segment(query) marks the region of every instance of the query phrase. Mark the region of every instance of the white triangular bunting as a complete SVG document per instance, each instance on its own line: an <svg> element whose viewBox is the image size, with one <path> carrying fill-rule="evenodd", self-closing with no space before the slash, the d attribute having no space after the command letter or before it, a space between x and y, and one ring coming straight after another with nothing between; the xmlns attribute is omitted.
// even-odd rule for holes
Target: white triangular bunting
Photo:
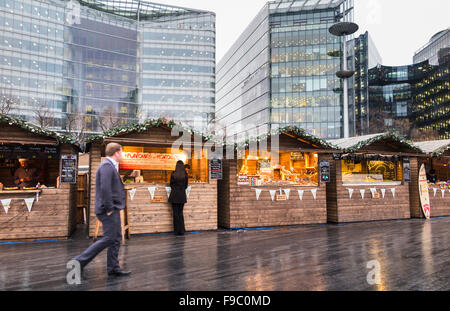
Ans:
<svg viewBox="0 0 450 311"><path fill-rule="evenodd" d="M1 200L1 202L4 208L6 214L7 212L8 214L8 211L10 207L11 199L5 199Z"/></svg>
<svg viewBox="0 0 450 311"><path fill-rule="evenodd" d="M276 190L269 190L272 201L274 201L276 192Z"/></svg>
<svg viewBox="0 0 450 311"><path fill-rule="evenodd" d="M443 189L441 189L442 197L443 199L445 196L445 190Z"/></svg>
<svg viewBox="0 0 450 311"><path fill-rule="evenodd" d="M436 196L438 188L437 190L437 188L433 188L434 196L435 198Z"/></svg>
<svg viewBox="0 0 450 311"><path fill-rule="evenodd" d="M303 198L304 190L298 190L299 199L302 200Z"/></svg>
<svg viewBox="0 0 450 311"><path fill-rule="evenodd" d="M361 189L360 192L362 199L364 199L365 191L365 189Z"/></svg>
<svg viewBox="0 0 450 311"><path fill-rule="evenodd" d="M152 201L154 198L154 197L157 187L148 187L148 190L151 196Z"/></svg>
<svg viewBox="0 0 450 311"><path fill-rule="evenodd" d="M314 198L315 201L317 198L317 190L319 189L312 189L311 192Z"/></svg>
<svg viewBox="0 0 450 311"><path fill-rule="evenodd" d="M171 189L171 187L165 187L166 191L168 197L170 197Z"/></svg>
<svg viewBox="0 0 450 311"><path fill-rule="evenodd" d="M256 199L259 200L260 195L262 191L262 189L255 189L257 188L254 189L256 194Z"/></svg>
<svg viewBox="0 0 450 311"><path fill-rule="evenodd" d="M188 186L186 190L186 195L188 199L190 194L191 188L191 186Z"/></svg>
<svg viewBox="0 0 450 311"><path fill-rule="evenodd" d="M349 197L351 200L354 190L354 189L350 188L347 189L349 193Z"/></svg>
<svg viewBox="0 0 450 311"><path fill-rule="evenodd" d="M391 188L391 192L392 192L394 199L395 197L396 189L395 188Z"/></svg>
<svg viewBox="0 0 450 311"><path fill-rule="evenodd" d="M289 200L290 192L292 190L288 189L284 189L284 192L286 196L287 200Z"/></svg>
<svg viewBox="0 0 450 311"><path fill-rule="evenodd" d="M137 188L136 188L129 190L129 192L131 201L133 201L135 195L137 190Z"/></svg>
<svg viewBox="0 0 450 311"><path fill-rule="evenodd" d="M31 210L35 199L34 197L32 198L28 198L24 199L25 202L27 206L29 212L31 212Z"/></svg>
<svg viewBox="0 0 450 311"><path fill-rule="evenodd" d="M385 197L386 189L381 189L382 196L383 200Z"/></svg>
<svg viewBox="0 0 450 311"><path fill-rule="evenodd" d="M370 188L371 194L372 194L372 198L374 198L376 191L377 191L376 188Z"/></svg>

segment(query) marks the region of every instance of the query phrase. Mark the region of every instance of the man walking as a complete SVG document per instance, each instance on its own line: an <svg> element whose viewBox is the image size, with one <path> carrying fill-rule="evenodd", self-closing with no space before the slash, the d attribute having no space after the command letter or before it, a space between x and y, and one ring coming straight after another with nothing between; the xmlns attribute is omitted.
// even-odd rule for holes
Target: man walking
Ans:
<svg viewBox="0 0 450 311"><path fill-rule="evenodd" d="M111 143L106 146L105 153L107 157L100 165L96 174L96 184L95 213L97 217L102 223L104 237L93 244L80 255L75 258L80 264L82 269L103 250L108 247L107 258L107 269L108 275L123 276L128 275L131 273L120 269L118 257L121 240L121 227L120 210L125 209L125 193L124 186L118 171L118 167L122 154L122 146L116 143Z"/></svg>

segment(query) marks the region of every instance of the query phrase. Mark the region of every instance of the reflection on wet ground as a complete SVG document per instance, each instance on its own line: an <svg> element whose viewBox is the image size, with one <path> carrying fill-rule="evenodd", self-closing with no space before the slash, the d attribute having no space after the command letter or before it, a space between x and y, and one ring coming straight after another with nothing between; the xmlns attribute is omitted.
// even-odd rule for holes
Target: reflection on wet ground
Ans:
<svg viewBox="0 0 450 311"><path fill-rule="evenodd" d="M68 241L38 243L0 244L0 290L179 290L184 291L207 290L280 290L309 291L344 290L450 290L450 250L450 218L440 218L427 221L420 219L338 225L307 226L266 230L204 232L177 237L170 234L139 237L134 237L121 247L120 261L123 268L132 271L132 276L125 278L107 277L106 272L106 250L86 267L81 285L68 285L66 281L67 262L90 245L91 241L82 233ZM368 276L373 270L366 265L375 259L379 264L379 280L374 284Z"/></svg>

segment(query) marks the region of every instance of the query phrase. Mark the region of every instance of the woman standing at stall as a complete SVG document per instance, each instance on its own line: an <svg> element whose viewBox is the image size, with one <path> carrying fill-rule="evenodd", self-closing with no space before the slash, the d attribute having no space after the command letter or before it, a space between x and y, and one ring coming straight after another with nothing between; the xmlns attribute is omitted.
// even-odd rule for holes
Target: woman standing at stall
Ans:
<svg viewBox="0 0 450 311"><path fill-rule="evenodd" d="M171 173L170 183L171 191L168 202L172 203L173 217L174 231L175 235L184 235L185 231L184 219L183 212L184 205L187 201L186 194L186 190L188 186L188 176L185 170L185 164L181 161L177 161L175 171Z"/></svg>

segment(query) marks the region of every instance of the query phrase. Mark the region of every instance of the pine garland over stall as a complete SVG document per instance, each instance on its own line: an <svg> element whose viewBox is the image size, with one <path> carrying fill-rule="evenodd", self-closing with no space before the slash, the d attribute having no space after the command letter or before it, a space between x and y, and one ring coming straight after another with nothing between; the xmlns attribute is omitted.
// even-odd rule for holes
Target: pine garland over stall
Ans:
<svg viewBox="0 0 450 311"><path fill-rule="evenodd" d="M199 131L181 125L177 123L172 120L168 120L163 118L158 119L151 119L141 123L133 123L129 125L125 126L120 126L106 131L101 134L89 136L86 140L87 143L91 143L97 141L101 141L109 137L115 137L132 133L139 133L144 132L152 128L156 128L165 127L170 129L177 128L181 131L186 132L194 136L199 136L206 140L211 141L219 141L214 135L207 135Z"/></svg>
<svg viewBox="0 0 450 311"><path fill-rule="evenodd" d="M22 119L17 118L4 114L0 114L0 123L6 123L12 126L15 126L36 134L57 139L59 143L75 144L77 142L72 138L63 134L48 130L43 129L36 125L31 124Z"/></svg>

